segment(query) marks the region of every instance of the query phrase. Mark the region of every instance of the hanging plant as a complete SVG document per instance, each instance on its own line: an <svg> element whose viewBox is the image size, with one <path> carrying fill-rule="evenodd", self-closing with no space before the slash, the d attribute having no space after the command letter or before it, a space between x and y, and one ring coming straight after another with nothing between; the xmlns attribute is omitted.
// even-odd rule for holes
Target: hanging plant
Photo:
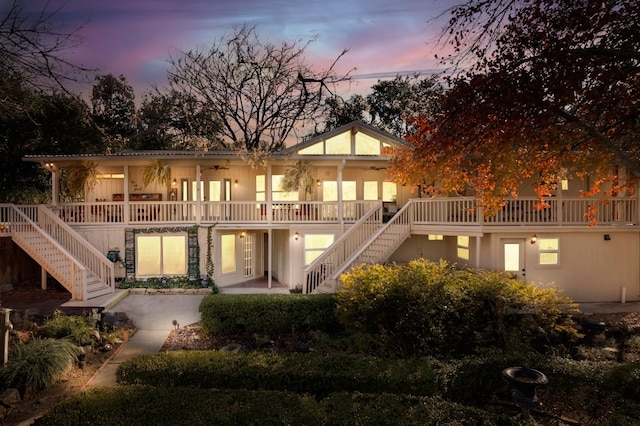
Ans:
<svg viewBox="0 0 640 426"><path fill-rule="evenodd" d="M97 169L98 163L93 161L83 161L73 164L67 168L67 174L66 185L70 196L75 198L83 196L85 190L91 190L95 188L98 182L97 174Z"/></svg>
<svg viewBox="0 0 640 426"><path fill-rule="evenodd" d="M170 189L171 183L171 169L169 165L166 161L162 160L152 160L144 167L143 172L143 181L144 187L148 186L151 182L156 181L161 185L165 185L167 189Z"/></svg>
<svg viewBox="0 0 640 426"><path fill-rule="evenodd" d="M313 179L311 165L309 161L298 160L293 164L288 166L281 183L282 190L288 192L303 189L307 200L311 198L313 187Z"/></svg>

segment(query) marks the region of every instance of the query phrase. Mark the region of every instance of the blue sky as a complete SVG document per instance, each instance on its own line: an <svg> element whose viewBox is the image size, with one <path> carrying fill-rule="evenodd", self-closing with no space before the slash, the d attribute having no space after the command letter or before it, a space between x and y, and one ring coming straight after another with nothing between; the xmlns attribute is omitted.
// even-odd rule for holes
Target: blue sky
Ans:
<svg viewBox="0 0 640 426"><path fill-rule="evenodd" d="M49 8L62 7L55 19L62 25L72 28L83 25L81 33L85 41L68 56L75 63L99 68L101 74L124 75L134 87L138 98L154 84L163 85L168 57L177 54L178 50L205 49L216 39L232 30L233 26L248 24L256 27L261 39L277 43L301 39L306 40L317 34L318 38L307 50L306 60L318 69L325 68L346 48L350 51L339 62L338 72L344 72L355 67L354 75L359 76L351 87L350 92L368 93L367 89L381 77L412 71L420 71L424 74L437 68L435 39L448 19L447 9L460 0L308 0L304 1L280 0L75 0L49 0ZM37 11L46 0L23 0L27 9ZM12 0L0 0L2 5Z"/></svg>

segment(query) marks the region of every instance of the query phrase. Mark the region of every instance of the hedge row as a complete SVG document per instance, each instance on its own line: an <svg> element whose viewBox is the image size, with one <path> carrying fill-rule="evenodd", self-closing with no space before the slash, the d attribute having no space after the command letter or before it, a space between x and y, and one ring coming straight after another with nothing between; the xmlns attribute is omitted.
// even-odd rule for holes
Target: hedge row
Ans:
<svg viewBox="0 0 640 426"><path fill-rule="evenodd" d="M339 327L335 314L335 298L330 295L303 295L299 294L259 295L252 294L222 295L207 295L202 301L199 308L203 330L209 334L228 333L262 333L273 334L312 330L321 331L336 331Z"/></svg>
<svg viewBox="0 0 640 426"><path fill-rule="evenodd" d="M424 396L440 395L447 399L464 404L483 405L496 395L509 399L511 390L501 377L501 371L510 366L525 366L538 369L548 376L549 384L545 387L542 399L581 408L593 418L600 417L599 408L640 403L640 362L627 364L578 361L560 358L547 358L534 354L494 352L445 363L431 358L397 360L337 355L264 353L236 354L207 351L200 352L186 351L140 357L119 365L117 376L120 383L150 385L160 387L180 387L245 389L258 390L285 390L322 397L335 392L351 392L405 394ZM576 395L587 395L588 397L576 399ZM604 397L610 403L601 405Z"/></svg>
<svg viewBox="0 0 640 426"><path fill-rule="evenodd" d="M33 425L56 425L89 424L94 426L124 424L132 426L153 424L157 426L182 424L189 425L327 425L434 425L438 424L457 425L486 425L509 426L520 424L511 417L489 413L433 397L420 397L384 394L336 393L318 401L310 397L289 392L266 391L205 390L189 388L160 388L137 386L125 386L114 388L99 388L88 391L56 407L44 417L36 420Z"/></svg>
<svg viewBox="0 0 640 426"><path fill-rule="evenodd" d="M392 360L369 357L358 357L340 354L329 355L267 352L256 352L248 354L208 351L181 351L143 356L122 363L117 370L118 383L150 385L160 387L179 387L284 390L321 396L340 391L372 393L382 392L399 394L434 395L438 389L436 384L437 370L443 366L435 360Z"/></svg>

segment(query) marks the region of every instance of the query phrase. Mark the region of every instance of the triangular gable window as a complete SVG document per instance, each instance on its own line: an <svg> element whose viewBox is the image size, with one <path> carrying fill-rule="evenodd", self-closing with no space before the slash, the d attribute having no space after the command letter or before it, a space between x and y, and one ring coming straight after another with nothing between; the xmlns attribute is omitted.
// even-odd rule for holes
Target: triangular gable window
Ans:
<svg viewBox="0 0 640 426"><path fill-rule="evenodd" d="M365 134L361 132L356 134L355 147L355 155L380 155L381 151L381 145L379 140Z"/></svg>
<svg viewBox="0 0 640 426"><path fill-rule="evenodd" d="M325 140L326 150L326 154L330 155L343 154L351 154L351 143L350 132L346 132Z"/></svg>

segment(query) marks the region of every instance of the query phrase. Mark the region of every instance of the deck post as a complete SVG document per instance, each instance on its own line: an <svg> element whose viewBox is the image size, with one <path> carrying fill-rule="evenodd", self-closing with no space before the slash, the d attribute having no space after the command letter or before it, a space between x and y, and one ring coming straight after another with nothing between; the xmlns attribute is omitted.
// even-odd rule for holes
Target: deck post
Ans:
<svg viewBox="0 0 640 426"><path fill-rule="evenodd" d="M41 267L41 288L42 290L46 290L47 288L47 272L45 268L43 267Z"/></svg>

